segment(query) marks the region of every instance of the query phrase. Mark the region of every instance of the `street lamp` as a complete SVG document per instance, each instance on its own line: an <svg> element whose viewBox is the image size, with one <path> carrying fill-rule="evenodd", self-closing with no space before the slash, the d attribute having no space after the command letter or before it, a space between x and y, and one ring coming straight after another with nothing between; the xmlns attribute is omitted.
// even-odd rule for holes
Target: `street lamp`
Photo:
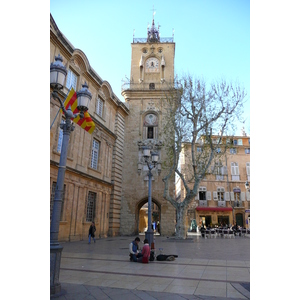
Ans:
<svg viewBox="0 0 300 300"><path fill-rule="evenodd" d="M145 238L148 239L150 248L153 242L153 233L151 221L152 219L152 214L151 210L152 206L151 192L152 178L153 176L151 171L156 165L158 161L158 155L157 153L152 151L151 155L150 153L150 149L148 147L144 147L143 150L143 154L144 160L146 163L148 167L148 228L145 234Z"/></svg>
<svg viewBox="0 0 300 300"><path fill-rule="evenodd" d="M63 138L60 157L55 194L53 203L53 207L50 230L50 291L52 295L61 291L61 285L59 281L61 254L63 248L58 241L59 225L60 221L64 182L67 156L70 134L75 128L71 119L75 118L79 114L73 114L71 108L65 109L63 102L58 95L58 91L62 89L67 72L65 66L62 65L63 58L59 55L55 57L55 62L51 63L50 68L50 85L53 89L52 96L60 102L60 107L63 111L65 116L65 121L60 124L60 127L63 131ZM80 118L84 118L84 111L88 110L88 105L92 97L91 93L89 91L86 82L82 87L81 91L77 92L78 98L78 107Z"/></svg>
<svg viewBox="0 0 300 300"><path fill-rule="evenodd" d="M248 181L245 182L245 187L248 192L250 192L250 186Z"/></svg>

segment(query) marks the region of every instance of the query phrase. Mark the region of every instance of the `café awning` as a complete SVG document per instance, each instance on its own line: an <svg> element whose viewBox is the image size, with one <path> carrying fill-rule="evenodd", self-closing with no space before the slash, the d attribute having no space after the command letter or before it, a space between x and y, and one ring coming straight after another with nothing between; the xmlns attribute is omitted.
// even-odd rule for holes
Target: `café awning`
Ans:
<svg viewBox="0 0 300 300"><path fill-rule="evenodd" d="M206 211L217 212L221 212L232 211L232 208L230 207L203 207L199 206L195 208L197 209L195 210L200 211Z"/></svg>

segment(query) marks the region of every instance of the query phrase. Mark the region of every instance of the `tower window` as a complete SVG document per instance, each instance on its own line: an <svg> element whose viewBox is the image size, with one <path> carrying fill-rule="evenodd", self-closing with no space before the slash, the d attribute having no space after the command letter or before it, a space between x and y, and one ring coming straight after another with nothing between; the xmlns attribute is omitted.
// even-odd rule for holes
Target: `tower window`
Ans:
<svg viewBox="0 0 300 300"><path fill-rule="evenodd" d="M150 83L149 86L150 91L151 89L155 89L155 83Z"/></svg>
<svg viewBox="0 0 300 300"><path fill-rule="evenodd" d="M147 138L149 139L153 139L153 127L148 127Z"/></svg>

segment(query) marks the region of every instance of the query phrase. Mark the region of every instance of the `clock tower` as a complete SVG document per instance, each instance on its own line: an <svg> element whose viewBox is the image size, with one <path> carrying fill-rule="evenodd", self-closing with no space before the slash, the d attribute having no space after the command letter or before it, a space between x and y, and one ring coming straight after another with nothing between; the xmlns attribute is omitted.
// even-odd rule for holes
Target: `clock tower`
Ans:
<svg viewBox="0 0 300 300"><path fill-rule="evenodd" d="M152 221L159 225L156 231L164 235L173 235L175 227L176 213L175 209L168 201L163 198L164 186L163 179L166 171L162 168L163 162L167 158L164 148L164 137L163 133L164 121L164 107L163 102L169 90L174 89L174 67L175 45L172 38L160 38L159 28L155 24L153 15L152 26L147 28L147 38L133 38L132 44L130 80L122 85L122 94L130 112L125 121L125 139L123 153L123 177L120 225L120 233L124 235L138 234L147 230L148 210L148 168L143 158L143 148L146 146L159 155L158 163L152 171ZM170 193L175 193L175 179L173 184L170 188Z"/></svg>

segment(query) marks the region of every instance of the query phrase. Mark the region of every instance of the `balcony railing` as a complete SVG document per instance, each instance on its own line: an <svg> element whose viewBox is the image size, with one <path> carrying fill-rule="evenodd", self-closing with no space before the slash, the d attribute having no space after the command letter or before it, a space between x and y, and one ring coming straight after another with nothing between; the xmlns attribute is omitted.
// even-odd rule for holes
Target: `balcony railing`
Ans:
<svg viewBox="0 0 300 300"><path fill-rule="evenodd" d="M158 89L159 90L163 90L178 89L182 86L178 83L164 81L162 80L161 82L145 83L144 82L138 83L131 83L129 82L122 84L121 90L123 91L126 90L154 90Z"/></svg>
<svg viewBox="0 0 300 300"><path fill-rule="evenodd" d="M199 206L203 207L207 207L207 200L199 200Z"/></svg>
<svg viewBox="0 0 300 300"><path fill-rule="evenodd" d="M164 37L166 38L161 37L159 41L161 43L173 43L174 40L173 37ZM133 43L147 43L147 38L133 38Z"/></svg>
<svg viewBox="0 0 300 300"><path fill-rule="evenodd" d="M243 201L234 201L233 203L234 207L238 208L239 207L244 207L243 203L241 202Z"/></svg>
<svg viewBox="0 0 300 300"><path fill-rule="evenodd" d="M218 207L226 207L226 202L224 201L218 201Z"/></svg>

